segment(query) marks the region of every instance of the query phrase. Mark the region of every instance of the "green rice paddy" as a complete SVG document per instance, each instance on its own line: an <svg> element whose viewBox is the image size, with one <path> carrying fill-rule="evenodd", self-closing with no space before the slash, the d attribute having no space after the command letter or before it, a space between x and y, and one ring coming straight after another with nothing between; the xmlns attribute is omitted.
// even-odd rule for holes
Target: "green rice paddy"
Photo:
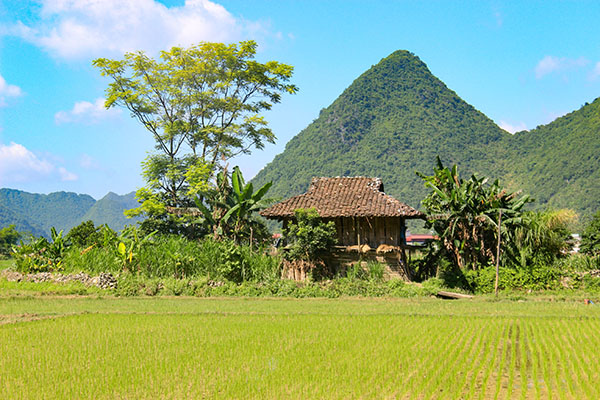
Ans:
<svg viewBox="0 0 600 400"><path fill-rule="evenodd" d="M434 299L240 299L41 297L13 296L0 299L0 398L180 399L185 398L293 398L414 398L467 399L600 398L600 334L600 307L579 302L503 301L446 301Z"/></svg>

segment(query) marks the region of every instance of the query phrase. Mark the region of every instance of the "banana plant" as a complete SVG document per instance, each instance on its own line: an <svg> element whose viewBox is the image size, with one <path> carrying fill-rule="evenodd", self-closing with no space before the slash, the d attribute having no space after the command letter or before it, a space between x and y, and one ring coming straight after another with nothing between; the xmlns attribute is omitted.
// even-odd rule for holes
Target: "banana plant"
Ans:
<svg viewBox="0 0 600 400"><path fill-rule="evenodd" d="M444 167L438 156L437 165L432 176L417 173L432 191L422 202L430 215L428 225L436 231L443 245L458 267L470 266L475 269L482 265L495 261L494 249L498 239L497 235L499 214L502 213L502 231L512 230L519 223L524 205L532 200L527 195L517 198L519 193L510 193L501 188L497 180L488 185L488 178L483 178L473 175L467 180L460 179L456 165L451 168Z"/></svg>
<svg viewBox="0 0 600 400"><path fill-rule="evenodd" d="M116 248L116 255L121 262L124 268L130 269L134 263L141 247L153 237L158 232L155 231L143 237L139 237L138 230L134 227L126 227L118 237Z"/></svg>
<svg viewBox="0 0 600 400"><path fill-rule="evenodd" d="M205 222L212 226L215 238L231 235L238 243L248 228L252 237L251 217L253 213L266 206L271 200L263 198L271 187L273 182L266 183L255 192L252 183L246 183L240 168L235 166L231 175L231 185L230 187L226 174L217 176L217 190L210 193L205 193L204 199L196 198L196 204L202 215ZM205 200L211 208L207 207Z"/></svg>

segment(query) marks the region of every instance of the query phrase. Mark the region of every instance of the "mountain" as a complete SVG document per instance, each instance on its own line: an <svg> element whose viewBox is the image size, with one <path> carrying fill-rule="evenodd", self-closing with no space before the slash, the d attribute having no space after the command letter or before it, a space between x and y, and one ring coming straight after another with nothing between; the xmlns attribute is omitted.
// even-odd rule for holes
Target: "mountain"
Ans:
<svg viewBox="0 0 600 400"><path fill-rule="evenodd" d="M545 206L556 208L572 208L579 212L583 220L587 219L600 208L600 97L596 100L546 125L540 126L530 131L519 132L510 138L511 155L510 162L513 168L504 178L513 187L521 188L534 196L538 207Z"/></svg>
<svg viewBox="0 0 600 400"><path fill-rule="evenodd" d="M81 218L95 202L91 196L65 192L58 192L47 194L35 194L13 189L0 189L0 205L9 210L13 213L13 217L18 216L19 220L14 222L10 221L0 221L2 226L14 223L17 225L17 229L27 231L27 225L34 229L32 233L38 233L43 232L48 234L52 225L58 230L63 229L66 231L78 224Z"/></svg>
<svg viewBox="0 0 600 400"><path fill-rule="evenodd" d="M426 65L415 55L406 51L398 51L383 59L360 76L328 107L322 110L317 118L287 144L285 150L259 172L252 182L259 185L272 181L271 197L286 197L304 192L313 176L369 176L382 178L386 192L416 208L428 192L414 171L431 174L438 154L446 165L457 164L463 177L475 173L497 179L513 190L522 189L537 199L534 207L570 207L581 213L584 219L600 207L600 99L546 125L512 135L501 129L490 119L463 100L430 72Z"/></svg>
<svg viewBox="0 0 600 400"><path fill-rule="evenodd" d="M284 197L304 192L313 176L370 176L382 178L386 192L416 208L428 192L414 171L431 173L438 154L445 163L460 164L463 175L475 172L495 176L505 173L506 150L504 144L510 135L482 113L464 101L431 73L427 67L418 57L407 51L396 51L361 75L328 107L321 111L319 117L290 141L283 152L257 174L253 181L259 184L274 181L269 196Z"/></svg>
<svg viewBox="0 0 600 400"><path fill-rule="evenodd" d="M45 235L47 233L41 227L32 225L26 218L16 212L5 206L0 205L0 228L2 228L11 225L15 225L16 229L21 232L28 232L34 235L39 236Z"/></svg>
<svg viewBox="0 0 600 400"><path fill-rule="evenodd" d="M51 227L61 230L67 231L84 221L91 219L97 225L106 223L114 229L119 230L127 223L132 223L136 221L124 219L123 210L129 208L137 207L133 192L123 196L119 196L113 193L109 193L102 199L97 201L88 195L65 192L58 192L47 194L37 194L11 189L0 189L0 228L14 223L18 231L29 232L37 236L48 236Z"/></svg>
<svg viewBox="0 0 600 400"><path fill-rule="evenodd" d="M126 225L134 224L140 219L129 219L124 216L123 211L129 209L135 208L140 206L135 198L135 191L125 195L118 195L112 192L110 192L95 203L86 213L81 219L83 221L92 220L97 225L106 224L114 230L120 230Z"/></svg>

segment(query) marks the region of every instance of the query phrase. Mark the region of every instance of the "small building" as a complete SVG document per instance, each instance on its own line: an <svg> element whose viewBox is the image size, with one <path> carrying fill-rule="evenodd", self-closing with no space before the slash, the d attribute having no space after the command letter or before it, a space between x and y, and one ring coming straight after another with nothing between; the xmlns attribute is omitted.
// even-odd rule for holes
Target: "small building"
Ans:
<svg viewBox="0 0 600 400"><path fill-rule="evenodd" d="M405 252L406 244L406 219L425 219L424 214L384 193L383 184L379 178L357 177L343 177L325 178L313 178L308 192L280 202L260 212L266 218L282 221L284 227L294 219L294 210L315 208L324 221L334 221L338 238L338 247L333 251L329 262L342 266L352 262L374 260L387 264L389 268L388 275L399 275L405 278L410 278Z"/></svg>

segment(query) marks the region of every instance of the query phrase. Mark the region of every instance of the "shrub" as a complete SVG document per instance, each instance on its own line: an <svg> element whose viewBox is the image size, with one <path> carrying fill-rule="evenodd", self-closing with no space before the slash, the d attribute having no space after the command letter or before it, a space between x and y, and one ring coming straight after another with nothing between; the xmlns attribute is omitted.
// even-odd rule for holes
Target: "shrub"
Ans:
<svg viewBox="0 0 600 400"><path fill-rule="evenodd" d="M298 260L313 261L318 260L321 255L326 252L336 243L337 235L334 222L330 221L326 223L322 221L318 213L315 209L297 209L295 213L296 222L289 224L284 234L289 244L285 257L290 260Z"/></svg>
<svg viewBox="0 0 600 400"><path fill-rule="evenodd" d="M9 256L11 252L13 246L17 244L19 239L21 238L21 234L16 230L15 225L10 225L1 229L0 230L0 256Z"/></svg>
<svg viewBox="0 0 600 400"><path fill-rule="evenodd" d="M51 228L51 242L43 237L36 238L32 236L28 243L21 241L19 246L13 247L13 253L17 270L24 273L39 272L50 272L62 270L62 259L66 250L65 240L62 235L63 231L57 232L55 228Z"/></svg>

